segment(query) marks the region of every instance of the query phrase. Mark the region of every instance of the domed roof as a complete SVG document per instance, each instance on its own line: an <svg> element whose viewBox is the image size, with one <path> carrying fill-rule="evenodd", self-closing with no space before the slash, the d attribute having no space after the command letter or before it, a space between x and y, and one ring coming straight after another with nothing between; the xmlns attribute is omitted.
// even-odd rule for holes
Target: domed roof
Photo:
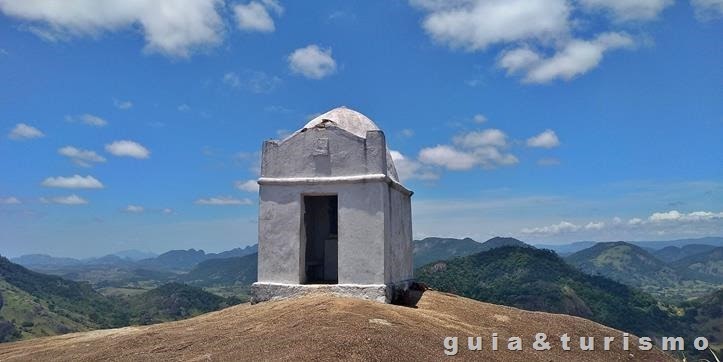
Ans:
<svg viewBox="0 0 723 362"><path fill-rule="evenodd" d="M314 118L310 121L300 130L295 133L295 134L304 130L313 128L326 122L334 123L338 127L347 131L361 138L366 138L366 132L372 130L380 130L380 128L370 119L361 113L343 106L331 110ZM386 150L387 166L387 172L390 178L399 183L398 176L394 162L388 149ZM291 138L293 135L287 138Z"/></svg>
<svg viewBox="0 0 723 362"><path fill-rule="evenodd" d="M307 123L302 129L309 129L325 122L332 122L338 127L343 129L361 138L366 138L366 132L370 130L380 130L380 128L370 119L364 115L354 110L342 106L331 110L318 116Z"/></svg>

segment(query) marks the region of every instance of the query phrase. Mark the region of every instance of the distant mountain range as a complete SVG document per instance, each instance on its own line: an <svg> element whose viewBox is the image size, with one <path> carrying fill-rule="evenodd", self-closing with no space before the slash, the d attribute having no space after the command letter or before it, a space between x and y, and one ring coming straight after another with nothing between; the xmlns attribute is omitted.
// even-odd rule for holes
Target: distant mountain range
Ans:
<svg viewBox="0 0 723 362"><path fill-rule="evenodd" d="M89 283L72 281L60 277L31 271L0 256L0 342L86 330L124 326L131 324L147 324L180 319L218 309L241 302L235 298L224 298L192 286L171 283L140 293L123 297L108 298L94 290Z"/></svg>
<svg viewBox="0 0 723 362"><path fill-rule="evenodd" d="M11 259L15 263L37 270L48 272L62 272L73 268L82 267L86 268L96 266L144 269L169 272L186 272L199 263L208 260L249 255L257 252L257 244L241 248L237 248L219 253L206 253L202 250L191 249L185 250L172 250L159 255L135 250L129 250L116 253L97 258L80 259L57 257L41 254L30 254Z"/></svg>
<svg viewBox="0 0 723 362"><path fill-rule="evenodd" d="M659 250L668 247L676 247L680 248L689 245L693 244L715 246L723 246L723 237L702 237L704 238L688 239L681 239L665 241L628 241L628 243L638 246L647 250ZM563 257L573 253L589 248L598 243L594 241L580 241L567 244L534 244L537 248L553 250Z"/></svg>
<svg viewBox="0 0 723 362"><path fill-rule="evenodd" d="M657 251L651 252L628 242L601 243L567 256L565 260L585 273L604 276L628 285L639 288L662 298L679 301L704 295L717 288L723 288L723 247L708 246L693 244L681 247L669 246ZM671 253L673 247L681 253L677 255Z"/></svg>
<svg viewBox="0 0 723 362"><path fill-rule="evenodd" d="M472 239L468 238L461 239L429 237L421 240L417 240L413 241L413 261L415 268L434 261L443 260L469 255L505 246L509 246L532 247L514 238L504 237L495 237L484 242L480 243Z"/></svg>

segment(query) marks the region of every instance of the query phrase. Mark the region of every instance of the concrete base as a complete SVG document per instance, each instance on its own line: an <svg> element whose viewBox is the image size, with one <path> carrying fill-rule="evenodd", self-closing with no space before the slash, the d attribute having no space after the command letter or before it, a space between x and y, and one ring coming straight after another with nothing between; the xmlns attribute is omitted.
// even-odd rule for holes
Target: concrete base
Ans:
<svg viewBox="0 0 723 362"><path fill-rule="evenodd" d="M390 303L392 298L391 288L384 284L378 285L335 284L286 284L257 282L252 285L252 303L256 303L264 301L284 299L301 296L312 293L327 293L339 296L356 298L386 303Z"/></svg>

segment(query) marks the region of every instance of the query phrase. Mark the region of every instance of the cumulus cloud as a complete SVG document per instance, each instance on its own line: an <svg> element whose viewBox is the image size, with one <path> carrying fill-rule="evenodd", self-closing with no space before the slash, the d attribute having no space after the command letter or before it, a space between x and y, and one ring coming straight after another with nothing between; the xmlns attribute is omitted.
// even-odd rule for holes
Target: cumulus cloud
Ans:
<svg viewBox="0 0 723 362"><path fill-rule="evenodd" d="M290 68L292 72L303 76L310 79L321 79L336 72L337 66L336 62L332 57L332 48L324 49L314 44L294 50L287 58Z"/></svg>
<svg viewBox="0 0 723 362"><path fill-rule="evenodd" d="M83 188L90 189L99 189L104 187L100 181L93 177L89 175L84 177L77 174L69 177L48 177L42 182L42 186L48 187L61 188L66 188L79 189Z"/></svg>
<svg viewBox="0 0 723 362"><path fill-rule="evenodd" d="M608 12L616 21L650 20L657 18L660 13L667 7L673 4L674 0L578 0L585 10L600 10Z"/></svg>
<svg viewBox="0 0 723 362"><path fill-rule="evenodd" d="M223 23L218 11L223 2L222 0L166 0L144 1L112 0L66 0L61 2L53 0L0 0L0 11L6 15L30 22L28 29L47 40L55 41L85 36L96 37L105 32L137 29L144 35L146 43L145 50L175 57L188 57L194 49L219 43L222 37Z"/></svg>
<svg viewBox="0 0 723 362"><path fill-rule="evenodd" d="M546 148L553 148L559 146L560 144L559 140L555 132L549 129L547 129L541 133L526 140L527 147Z"/></svg>
<svg viewBox="0 0 723 362"><path fill-rule="evenodd" d="M551 57L545 58L526 47L514 49L503 53L498 61L498 65L506 70L509 75L524 73L523 81L529 83L546 83L556 79L570 80L591 70L598 66L602 59L605 52L619 48L630 47L634 45L633 39L625 33L602 33L594 39L588 40L573 39L568 42Z"/></svg>
<svg viewBox="0 0 723 362"><path fill-rule="evenodd" d="M18 198L10 196L11 197L1 198L0 199L0 205L6 205L21 204L21 202Z"/></svg>
<svg viewBox="0 0 723 362"><path fill-rule="evenodd" d="M584 12L595 13L602 11L611 14L614 19L622 21L633 20L648 20L654 18L674 0L581 0L577 2L565 0L454 0L448 1L426 0L410 0L411 4L426 13L421 25L433 41L451 48L474 52L483 51L494 45L506 47L498 56L498 66L511 74L521 74L524 83L544 83L557 79L569 80L586 73L600 64L604 53L613 49L632 46L633 41L628 35L621 33L603 33L592 39L584 40L577 35L581 27L575 25L590 19L580 19ZM705 2L713 2L721 0L691 0Z"/></svg>
<svg viewBox="0 0 723 362"><path fill-rule="evenodd" d="M700 20L706 21L712 19L716 18L723 17L723 0L691 0L691 3L694 9L696 17Z"/></svg>
<svg viewBox="0 0 723 362"><path fill-rule="evenodd" d="M24 140L44 137L45 136L43 132L36 128L28 125L24 123L19 123L12 129L8 135L8 138L15 140Z"/></svg>
<svg viewBox="0 0 723 362"><path fill-rule="evenodd" d="M466 152L458 150L451 146L445 145L438 145L434 147L426 148L421 150L418 157L421 162L428 164L444 167L450 170L468 170L476 166L478 163L474 156Z"/></svg>
<svg viewBox="0 0 723 362"><path fill-rule="evenodd" d="M73 194L72 195L55 197L49 198L41 198L41 202L48 203L52 203L66 205L81 205L88 204L88 201L77 195Z"/></svg>
<svg viewBox="0 0 723 362"><path fill-rule="evenodd" d="M91 167L95 163L102 163L106 161L106 159L95 152L90 150L84 150L76 148L72 146L66 146L58 149L58 153L69 158L76 164L83 167Z"/></svg>
<svg viewBox="0 0 723 362"><path fill-rule="evenodd" d="M225 73L222 79L223 83L233 88L241 88L258 94L269 93L276 89L282 82L281 78L259 71L247 70L241 73L231 72Z"/></svg>
<svg viewBox="0 0 723 362"><path fill-rule="evenodd" d="M144 208L143 206L133 205L127 205L123 210L128 213L143 213L145 209Z"/></svg>
<svg viewBox="0 0 723 362"><path fill-rule="evenodd" d="M270 12L281 15L284 9L279 3L273 0L265 0L261 2L253 1L247 4L238 4L233 7L234 12L238 28L243 31L254 32L273 32L276 28Z"/></svg>
<svg viewBox="0 0 723 362"><path fill-rule="evenodd" d="M417 161L408 158L398 151L394 150L390 150L390 154L394 163L398 175L401 181L405 181L415 179L429 181L439 179L439 174L433 170Z"/></svg>
<svg viewBox="0 0 723 362"><path fill-rule="evenodd" d="M657 212L652 214L648 219L651 222L656 223L665 222L690 221L694 222L699 221L705 221L719 219L723 219L723 212L718 213L705 211L699 211L688 213L682 213L676 210L672 210L667 212Z"/></svg>
<svg viewBox="0 0 723 362"><path fill-rule="evenodd" d="M136 142L128 140L119 140L105 146L105 150L111 154L116 156L123 157L131 157L139 159L147 159L150 155L150 151L146 148L140 144Z"/></svg>
<svg viewBox="0 0 723 362"><path fill-rule="evenodd" d="M566 0L468 0L464 1L412 1L412 4L428 12L422 24L425 31L436 41L454 48L462 48L470 51L481 50L493 44L529 40L542 40L556 38L566 33L569 27L568 18L571 8Z"/></svg>
<svg viewBox="0 0 723 362"><path fill-rule="evenodd" d="M475 114L472 119L474 123L481 124L487 122L487 117L482 114Z"/></svg>
<svg viewBox="0 0 723 362"><path fill-rule="evenodd" d="M507 144L507 137L505 133L498 129L486 129L488 130L470 132L465 134L456 136L453 140L454 144L464 147L470 148L486 146L505 147Z"/></svg>
<svg viewBox="0 0 723 362"><path fill-rule="evenodd" d="M519 162L516 156L504 150L508 145L507 135L499 129L488 129L481 131L474 131L458 135L453 138L453 145L439 145L422 149L419 154L418 160L425 164L433 165L456 171L471 169L478 166L487 169L493 169L499 166L506 166L513 165Z"/></svg>
<svg viewBox="0 0 723 362"><path fill-rule="evenodd" d="M254 192L254 193L259 191L259 186L256 180L248 180L244 181L236 181L235 183L235 187L240 190L242 191L249 192Z"/></svg>
<svg viewBox="0 0 723 362"><path fill-rule="evenodd" d="M227 196L218 196L220 197L201 198L195 201L196 204L203 205L225 206L234 205L250 205L254 203L251 200L247 198L240 199Z"/></svg>
<svg viewBox="0 0 723 362"><path fill-rule="evenodd" d="M66 121L73 123L77 122L82 123L86 125L97 127L104 127L109 123L104 119L94 115L88 114L84 114L76 117L70 116L66 116Z"/></svg>
<svg viewBox="0 0 723 362"><path fill-rule="evenodd" d="M133 103L130 101L126 100L126 101L115 99L113 99L113 103L115 107L121 110L125 110L129 109L133 107Z"/></svg>
<svg viewBox="0 0 723 362"><path fill-rule="evenodd" d="M610 224L602 221L593 221L577 224L567 221L562 221L557 224L539 227L525 228L521 230L522 234L541 236L557 236L562 234L583 233L590 235L595 232L604 232L608 235L619 235L634 232L642 234L664 234L668 233L699 234L705 234L707 230L718 231L723 224L723 212L697 211L686 213L674 210L663 212L655 212L646 218L634 217L625 222L619 217L612 218Z"/></svg>

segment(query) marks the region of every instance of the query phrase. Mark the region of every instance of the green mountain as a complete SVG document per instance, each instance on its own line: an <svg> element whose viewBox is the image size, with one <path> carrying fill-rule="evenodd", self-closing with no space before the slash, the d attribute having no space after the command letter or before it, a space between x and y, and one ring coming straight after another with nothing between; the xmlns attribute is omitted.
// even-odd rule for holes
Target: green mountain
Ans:
<svg viewBox="0 0 723 362"><path fill-rule="evenodd" d="M528 247L530 246L516 239L507 237L494 237L481 244L470 238L459 239L430 237L422 240L417 240L413 241L413 261L415 268L434 261L451 259L451 258L469 255L505 246L513 246Z"/></svg>
<svg viewBox="0 0 723 362"><path fill-rule="evenodd" d="M711 283L723 284L723 247L718 247L708 251L683 258L673 263L672 267L686 279L701 280Z"/></svg>
<svg viewBox="0 0 723 362"><path fill-rule="evenodd" d="M604 276L627 285L635 287L667 301L678 302L702 296L713 290L723 287L723 248L716 248L708 252L697 254L684 258L673 263L667 263L657 258L651 253L639 246L624 242L607 242L598 244L573 254L565 258L567 262L588 274Z"/></svg>
<svg viewBox="0 0 723 362"><path fill-rule="evenodd" d="M0 342L103 328L119 327L135 324L148 324L181 319L220 309L240 302L239 298L225 298L192 286L176 283L170 283L141 293L119 297L107 297L95 291L89 283L72 281L56 276L33 272L0 256Z"/></svg>
<svg viewBox="0 0 723 362"><path fill-rule="evenodd" d="M689 327L690 330L688 334L690 339L702 336L707 338L712 349L719 351L718 356L723 356L723 289L720 289L710 294L705 296L683 304L684 316L685 325ZM711 356L706 356L709 360Z"/></svg>
<svg viewBox="0 0 723 362"><path fill-rule="evenodd" d="M130 297L125 303L128 307L128 311L131 317L131 323L143 325L183 319L223 308L240 303L240 299L232 298L226 298L207 292L202 289L179 283L169 283L144 293Z"/></svg>
<svg viewBox="0 0 723 362"><path fill-rule="evenodd" d="M657 258L665 262L674 262L687 257L698 254L709 252L717 247L712 245L696 244L691 244L689 245L685 245L681 247L673 246L669 246L654 252L653 253Z"/></svg>
<svg viewBox="0 0 723 362"><path fill-rule="evenodd" d="M644 335L659 332L669 333L680 328L665 310L660 308L657 301L650 295L603 277L588 275L569 265L552 251L517 247L502 247L485 252L425 265L415 272L417 279L433 288L487 302L512 306L519 308L580 316L620 329Z"/></svg>
<svg viewBox="0 0 723 362"><path fill-rule="evenodd" d="M71 281L55 276L47 275L31 271L0 256L0 294L2 294L3 304L0 310L0 328L5 334L0 336L1 341L64 333L78 331L127 325L128 321L127 315L123 311L118 309L115 303L92 289L89 284Z"/></svg>
<svg viewBox="0 0 723 362"><path fill-rule="evenodd" d="M628 285L644 289L661 288L675 284L681 279L675 270L641 247L624 242L603 242L568 256L564 260L586 273L594 275L601 275Z"/></svg>
<svg viewBox="0 0 723 362"><path fill-rule="evenodd" d="M191 285L204 287L238 285L249 285L257 281L257 253L241 257L234 257L208 260L200 263L189 272L181 277L181 280Z"/></svg>

